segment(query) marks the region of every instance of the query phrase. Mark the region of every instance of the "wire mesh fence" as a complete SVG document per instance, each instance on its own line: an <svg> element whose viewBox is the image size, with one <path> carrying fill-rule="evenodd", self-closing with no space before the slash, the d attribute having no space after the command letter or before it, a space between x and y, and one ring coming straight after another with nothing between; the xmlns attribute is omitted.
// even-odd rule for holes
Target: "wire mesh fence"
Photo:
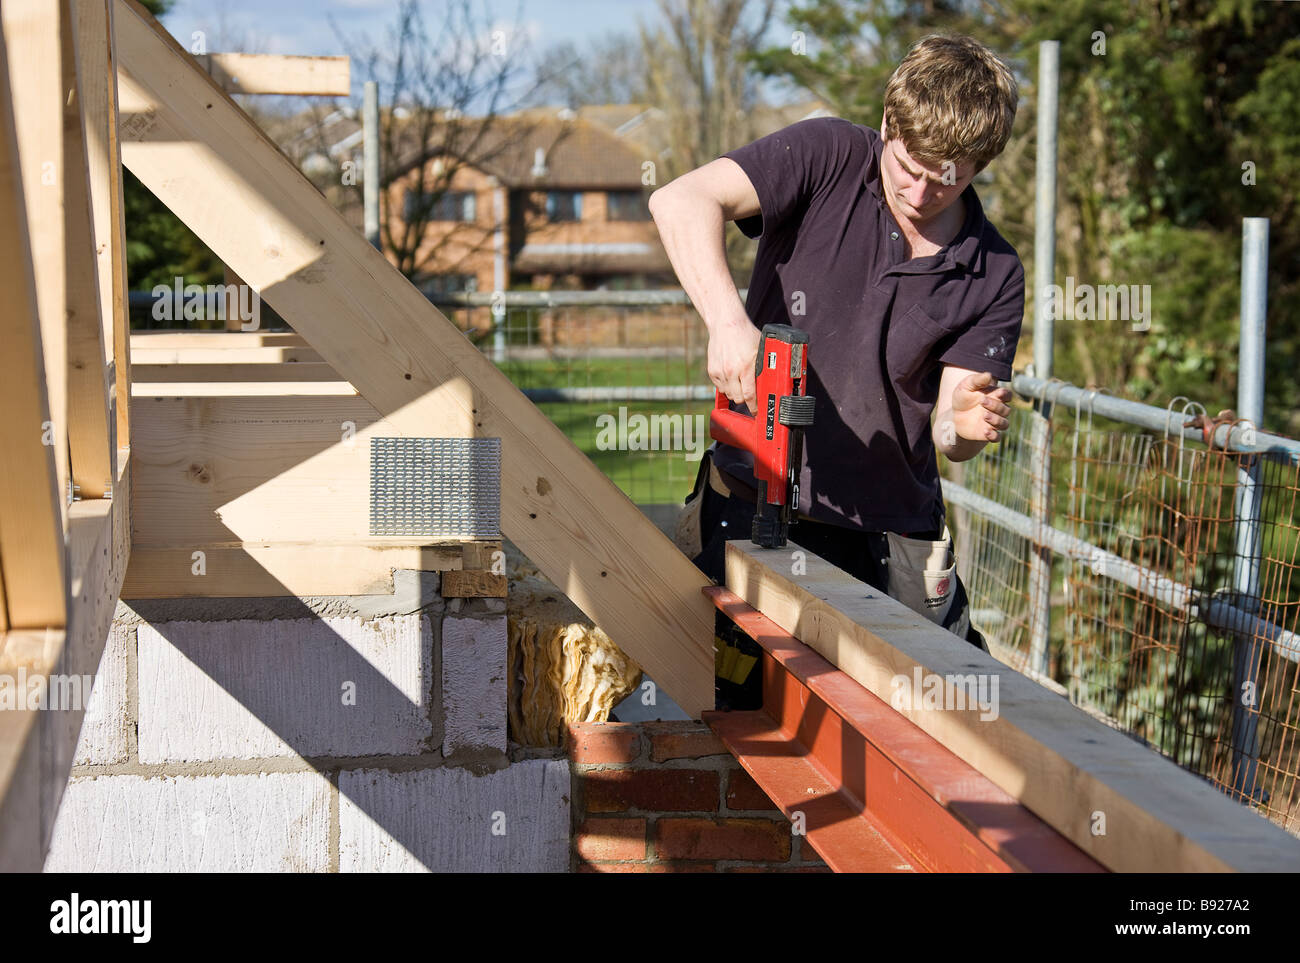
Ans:
<svg viewBox="0 0 1300 963"><path fill-rule="evenodd" d="M945 493L968 506L955 513L959 553L965 545L964 576L973 601L973 620L989 638L994 654L1023 671L1044 674L1080 705L1300 835L1300 751L1297 747L1297 684L1300 532L1295 522L1300 483L1300 463L1290 456L1270 457L1209 447L1176 430L1185 418L1171 416L1168 434L1094 417L1082 407L1054 406L1043 459L1034 443L1035 413L1018 411L1005 441L968 463L947 466ZM1031 560L1045 542L1052 546L1046 666L1033 657ZM1044 473L1051 481L1041 529L1034 528L1029 494ZM1012 512L1021 516L1018 527L1007 522ZM1006 509L992 511L981 498Z"/></svg>

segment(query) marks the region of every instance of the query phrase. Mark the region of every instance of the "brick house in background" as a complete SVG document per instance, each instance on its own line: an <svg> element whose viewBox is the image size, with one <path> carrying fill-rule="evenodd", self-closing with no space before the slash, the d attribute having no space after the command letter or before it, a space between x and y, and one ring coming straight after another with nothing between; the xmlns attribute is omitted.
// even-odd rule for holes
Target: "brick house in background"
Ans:
<svg viewBox="0 0 1300 963"><path fill-rule="evenodd" d="M648 197L655 187L655 158L649 147L618 132L647 111L636 105L583 110L534 110L495 119L453 176L441 196L423 197L418 190L419 164L435 167L449 162L439 150L397 161L390 169L395 178L388 189L386 210L392 232L401 232L421 202L432 208L416 260L422 263L413 281L429 296L456 291L562 287L583 290L656 288L675 285L674 275L648 211ZM432 171L425 170L426 183L437 182Z"/></svg>
<svg viewBox="0 0 1300 963"><path fill-rule="evenodd" d="M415 281L427 294L519 288L626 289L678 287L647 206L648 194L667 180L668 120L661 110L641 104L609 104L567 108L540 108L495 118L464 164L455 172L446 195L426 201L436 209L426 227ZM301 115L285 124L276 140L358 231L362 228L361 185L340 186L338 171L346 161L359 173L361 132L355 110L341 109L322 115ZM422 153L414 149L387 168L395 175L384 206L393 231L401 232L408 207L422 202L412 189L417 179L417 164L431 166L446 162L435 148ZM816 100L787 105L758 107L753 113L755 129L765 134L805 118L828 114Z"/></svg>
<svg viewBox="0 0 1300 963"><path fill-rule="evenodd" d="M661 110L640 104L611 104L566 108L539 108L494 118L457 165L436 143L422 152L414 146L386 168L393 177L380 212L388 218L389 236L402 235L420 203L431 208L415 258L414 283L431 299L447 293L520 289L630 290L680 287L648 212L648 194L668 180L669 120ZM681 326L698 322L692 309L683 308L555 309L513 315L509 325L531 325L530 342L551 345L639 345L682 342ZM341 110L288 125L282 146L352 224L362 230L361 185L339 186L338 172L346 161L359 172L361 131L353 111ZM764 134L808 117L827 114L823 104L813 101L755 109L752 119L756 130ZM444 310L460 325L486 332L493 322L489 307ZM445 192L422 198L418 189L422 167L426 184L444 184L432 171L439 164L455 167ZM461 120L462 140L480 129L481 120ZM387 257L405 271L409 269L386 243Z"/></svg>

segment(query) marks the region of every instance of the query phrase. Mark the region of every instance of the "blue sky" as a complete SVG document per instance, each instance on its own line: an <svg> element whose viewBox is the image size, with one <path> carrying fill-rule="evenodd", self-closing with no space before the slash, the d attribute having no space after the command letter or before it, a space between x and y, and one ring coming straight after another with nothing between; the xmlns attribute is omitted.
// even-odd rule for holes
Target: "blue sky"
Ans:
<svg viewBox="0 0 1300 963"><path fill-rule="evenodd" d="M394 18L396 0L179 0L162 22L189 49L192 31L204 30L210 50L240 49L260 53L329 55L345 53L329 21L331 17L346 34L367 34L379 41ZM635 32L638 21L657 24L661 19L655 0L491 0L486 4L501 26L512 24L517 16L538 51L566 39L581 47L585 41L612 31ZM425 0L426 20L431 24L438 21L443 0ZM483 0L474 0L476 12L483 9Z"/></svg>
<svg viewBox="0 0 1300 963"><path fill-rule="evenodd" d="M187 43L193 30L205 29L211 49L230 49L231 42L251 41L256 52L290 54L344 54L329 21L331 16L345 32L368 32L378 40L394 16L395 0L180 0L162 20L175 37ZM658 16L654 0L523 0L519 18L543 47L564 38L580 43L583 38L613 30L634 30L638 17L644 19ZM503 25L514 21L517 3L494 0L487 6ZM426 0L426 18L435 22L442 2Z"/></svg>
<svg viewBox="0 0 1300 963"><path fill-rule="evenodd" d="M192 51L194 31L203 31L206 50L299 55L340 55L349 53L339 33L357 43L356 52L383 41L395 19L398 0L179 0L161 20L181 44ZM493 20L490 30L510 29L517 23L535 55L560 42L573 42L581 51L587 43L611 32L636 35L638 24L660 25L663 17L655 0L470 0L476 24L484 23L486 9ZM767 37L772 44L789 43L789 29L779 15L791 0L780 0ZM432 28L441 21L447 0L423 0L426 25ZM788 87L774 80L765 85L767 98L778 101L788 99ZM359 98L361 73L353 66L354 97Z"/></svg>

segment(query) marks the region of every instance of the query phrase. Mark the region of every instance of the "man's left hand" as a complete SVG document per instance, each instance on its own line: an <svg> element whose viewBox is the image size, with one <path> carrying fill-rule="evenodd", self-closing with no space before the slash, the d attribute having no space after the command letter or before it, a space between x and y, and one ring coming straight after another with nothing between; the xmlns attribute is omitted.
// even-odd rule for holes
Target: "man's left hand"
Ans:
<svg viewBox="0 0 1300 963"><path fill-rule="evenodd" d="M958 437L971 441L998 442L1009 423L1011 393L1009 389L1000 387L991 372L979 372L968 375L957 384L952 393L951 408L955 431Z"/></svg>

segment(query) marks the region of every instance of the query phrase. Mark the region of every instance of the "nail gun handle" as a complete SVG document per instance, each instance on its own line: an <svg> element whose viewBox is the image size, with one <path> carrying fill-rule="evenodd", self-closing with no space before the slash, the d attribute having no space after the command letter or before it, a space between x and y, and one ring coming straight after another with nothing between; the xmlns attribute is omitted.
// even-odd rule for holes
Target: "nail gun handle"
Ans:
<svg viewBox="0 0 1300 963"><path fill-rule="evenodd" d="M717 390L715 398L715 406L710 415L710 436L724 444L747 450L752 450L755 430L753 416L746 413L730 410L729 400L723 392Z"/></svg>

